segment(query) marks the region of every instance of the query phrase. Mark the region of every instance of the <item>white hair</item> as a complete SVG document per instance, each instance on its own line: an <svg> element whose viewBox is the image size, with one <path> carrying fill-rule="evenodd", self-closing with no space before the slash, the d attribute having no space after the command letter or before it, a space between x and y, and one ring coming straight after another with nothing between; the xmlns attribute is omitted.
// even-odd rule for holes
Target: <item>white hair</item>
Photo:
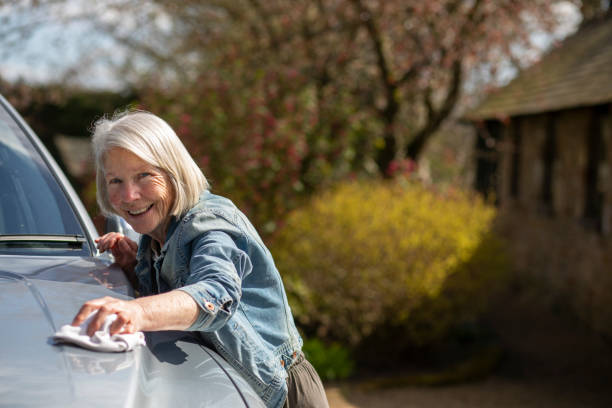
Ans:
<svg viewBox="0 0 612 408"><path fill-rule="evenodd" d="M101 210L105 214L111 214L116 213L110 203L106 186L104 163L106 153L111 149L118 147L129 151L148 163L164 172L169 178L174 190L174 202L168 214L178 216L187 211L197 203L201 192L209 188L208 181L172 128L162 119L155 115L144 111L127 111L113 115L111 119L104 117L95 122L92 137L92 144L96 168L97 200Z"/></svg>

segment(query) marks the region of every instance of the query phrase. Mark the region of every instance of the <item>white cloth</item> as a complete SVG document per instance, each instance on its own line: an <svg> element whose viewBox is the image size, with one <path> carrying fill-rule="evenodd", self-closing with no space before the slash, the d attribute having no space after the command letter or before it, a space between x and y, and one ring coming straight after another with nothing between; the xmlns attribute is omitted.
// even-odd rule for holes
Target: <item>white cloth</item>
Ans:
<svg viewBox="0 0 612 408"><path fill-rule="evenodd" d="M54 334L53 339L55 342L70 343L95 351L110 352L121 352L133 350L137 347L146 345L144 334L143 332L139 332L127 334L116 334L111 336L109 331L112 323L118 316L115 314L109 315L102 326L99 331L95 332L93 336L89 337L86 332L89 323L97 312L93 312L78 328L69 324L61 327L59 331Z"/></svg>

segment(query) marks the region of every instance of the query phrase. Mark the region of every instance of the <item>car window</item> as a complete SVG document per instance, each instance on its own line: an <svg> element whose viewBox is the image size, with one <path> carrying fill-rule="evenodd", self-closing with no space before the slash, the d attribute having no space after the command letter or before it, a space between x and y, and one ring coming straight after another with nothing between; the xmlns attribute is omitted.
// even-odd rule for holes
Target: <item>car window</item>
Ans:
<svg viewBox="0 0 612 408"><path fill-rule="evenodd" d="M85 237L83 230L63 191L36 149L20 128L7 113L0 106L0 235L9 236L21 236L34 235L47 236L51 235L58 236L68 235ZM45 247L62 246L61 240L55 240L55 244L35 245L29 247ZM0 250L6 250L6 239L4 245L0 245ZM10 246L17 247L14 243Z"/></svg>

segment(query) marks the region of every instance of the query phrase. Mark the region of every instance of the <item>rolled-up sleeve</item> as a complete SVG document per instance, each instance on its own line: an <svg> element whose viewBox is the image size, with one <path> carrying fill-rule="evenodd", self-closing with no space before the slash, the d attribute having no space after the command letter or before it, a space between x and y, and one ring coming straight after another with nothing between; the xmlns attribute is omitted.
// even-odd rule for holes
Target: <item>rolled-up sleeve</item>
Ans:
<svg viewBox="0 0 612 408"><path fill-rule="evenodd" d="M192 245L191 258L189 264L189 274L185 280L184 286L176 289L185 292L194 298L200 309L198 317L188 330L209 331L217 330L224 325L234 312L241 298L241 289L242 279L252 271L252 264L247 254L237 247L235 243L229 235L221 231L210 231L195 240Z"/></svg>

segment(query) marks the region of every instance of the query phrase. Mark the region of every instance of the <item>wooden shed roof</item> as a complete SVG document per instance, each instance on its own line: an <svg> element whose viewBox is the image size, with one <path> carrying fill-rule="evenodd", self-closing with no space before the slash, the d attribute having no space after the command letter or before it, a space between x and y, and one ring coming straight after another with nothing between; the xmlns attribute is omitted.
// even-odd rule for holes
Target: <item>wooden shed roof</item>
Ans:
<svg viewBox="0 0 612 408"><path fill-rule="evenodd" d="M466 119L479 120L539 113L583 106L589 106L612 102L612 14L608 13L607 17L588 23L573 35L567 38L559 47L554 49L542 58L542 60L524 71L508 85L489 95L481 105L466 115Z"/></svg>

